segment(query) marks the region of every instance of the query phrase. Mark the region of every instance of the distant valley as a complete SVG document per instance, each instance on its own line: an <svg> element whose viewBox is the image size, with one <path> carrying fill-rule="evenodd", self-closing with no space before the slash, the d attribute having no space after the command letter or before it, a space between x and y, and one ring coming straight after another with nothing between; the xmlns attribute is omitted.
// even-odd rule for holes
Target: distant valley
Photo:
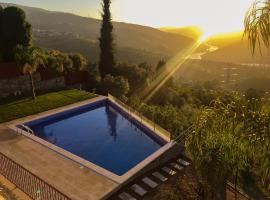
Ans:
<svg viewBox="0 0 270 200"><path fill-rule="evenodd" d="M49 11L42 9L15 5L21 8L26 12L27 18L32 25L34 32L35 44L39 45L45 48L49 48L56 49L67 52L77 52L81 53L92 62L97 62L99 53L98 42L100 27L100 20L90 18L82 17L67 13ZM115 38L117 57L119 61L124 61L136 63L146 61L151 63L155 63L162 58L167 58L173 56L179 51L187 47L195 41L193 39L179 34L165 32L154 28L138 25L118 22L114 22L115 34ZM13 5L1 3L2 6Z"/></svg>
<svg viewBox="0 0 270 200"><path fill-rule="evenodd" d="M203 60L207 60L211 61L220 62L234 63L243 64L269 64L270 62L269 50L262 46L261 52L261 54L259 49L257 49L255 54L253 56L247 40L243 35L243 32L236 32L238 33L224 34L216 35L211 37L207 39L203 45L208 45L217 46L218 50L206 53L202 57Z"/></svg>
<svg viewBox="0 0 270 200"><path fill-rule="evenodd" d="M99 57L99 45L98 40L100 29L100 20L91 18L82 17L68 13L49 11L42 9L18 5L26 12L27 18L33 27L34 37L34 44L45 48L54 49L66 52L78 52L84 55L90 62L97 62ZM160 59L167 59L174 56L178 52L192 45L203 33L201 29L195 26L185 27L166 27L158 29L150 27L120 22L114 22L116 51L117 60L133 63L148 62L153 64L157 63ZM217 62L240 63L257 63L261 64L270 63L269 51L263 48L262 55L258 52L253 56L248 46L247 40L242 38L243 32L215 35L209 38L197 49L196 53L204 52L201 56L202 59ZM214 51L208 51L209 47L217 46L219 48ZM0 3L3 7L15 4L8 4Z"/></svg>

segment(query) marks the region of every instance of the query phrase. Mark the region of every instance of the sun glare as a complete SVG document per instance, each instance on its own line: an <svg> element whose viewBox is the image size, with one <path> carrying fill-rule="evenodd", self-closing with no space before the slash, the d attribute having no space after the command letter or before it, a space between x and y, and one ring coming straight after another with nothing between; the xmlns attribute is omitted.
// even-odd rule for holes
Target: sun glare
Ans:
<svg viewBox="0 0 270 200"><path fill-rule="evenodd" d="M180 27L193 25L195 24L203 28L205 33L202 39L204 39L211 35L227 32L235 32L243 29L243 22L246 12L254 0L188 0L190 1L182 0L169 0L165 1L161 0L120 0L115 0L115 8L118 8L117 21L123 21L161 28L159 27Z"/></svg>
<svg viewBox="0 0 270 200"><path fill-rule="evenodd" d="M203 33L199 39L199 42L203 43L205 41L212 35L211 33L203 32Z"/></svg>

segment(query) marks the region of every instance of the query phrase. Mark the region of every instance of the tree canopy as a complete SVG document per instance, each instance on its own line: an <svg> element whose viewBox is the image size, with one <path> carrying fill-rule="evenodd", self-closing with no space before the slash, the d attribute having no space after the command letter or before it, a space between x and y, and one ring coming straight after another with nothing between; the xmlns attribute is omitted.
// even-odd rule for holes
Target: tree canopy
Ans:
<svg viewBox="0 0 270 200"><path fill-rule="evenodd" d="M129 89L129 85L128 80L124 78L121 76L116 76L116 77L109 74L107 75L106 75L103 82L103 86L106 90L108 92L120 99L125 100L127 93L128 95Z"/></svg>
<svg viewBox="0 0 270 200"><path fill-rule="evenodd" d="M1 32L0 42L4 61L11 61L15 59L14 52L17 45L28 46L30 46L32 37L32 31L31 26L26 20L25 12L21 9L17 7L7 7L1 11L1 18L0 22Z"/></svg>
<svg viewBox="0 0 270 200"><path fill-rule="evenodd" d="M45 58L44 53L42 49L34 46L27 47L20 45L19 45L15 48L14 53L15 51L15 59L22 67L21 71L22 69L23 74L28 75L29 75L30 79L30 84L32 91L32 98L35 99L36 97L35 90L35 86L34 82L33 75L37 70L40 66L44 65L45 62Z"/></svg>

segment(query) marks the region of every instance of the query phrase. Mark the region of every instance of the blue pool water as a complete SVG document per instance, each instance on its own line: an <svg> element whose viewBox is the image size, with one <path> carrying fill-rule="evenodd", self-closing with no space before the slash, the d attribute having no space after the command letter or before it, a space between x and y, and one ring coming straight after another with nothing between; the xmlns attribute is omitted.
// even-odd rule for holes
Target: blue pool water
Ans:
<svg viewBox="0 0 270 200"><path fill-rule="evenodd" d="M94 106L89 106L85 108L56 116L53 116L32 122L26 124L34 131L35 135L95 164L112 172L120 176L124 174L143 160L162 147L165 143L162 139L154 137L152 133L148 130L132 123L126 118L124 113L116 106L106 101Z"/></svg>

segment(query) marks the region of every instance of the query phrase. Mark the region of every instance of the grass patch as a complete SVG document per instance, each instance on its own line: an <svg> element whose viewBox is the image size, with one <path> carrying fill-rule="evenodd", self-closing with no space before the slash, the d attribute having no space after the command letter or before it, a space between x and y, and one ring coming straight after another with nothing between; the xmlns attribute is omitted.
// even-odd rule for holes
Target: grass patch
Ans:
<svg viewBox="0 0 270 200"><path fill-rule="evenodd" d="M27 116L50 110L56 108L74 103L92 98L97 97L97 95L83 91L77 90L71 89L73 90L65 90L57 92L50 93L37 96L36 100L33 100L29 97L30 98L26 98L17 100L11 100L5 103L0 104L0 123L6 122L9 121Z"/></svg>

